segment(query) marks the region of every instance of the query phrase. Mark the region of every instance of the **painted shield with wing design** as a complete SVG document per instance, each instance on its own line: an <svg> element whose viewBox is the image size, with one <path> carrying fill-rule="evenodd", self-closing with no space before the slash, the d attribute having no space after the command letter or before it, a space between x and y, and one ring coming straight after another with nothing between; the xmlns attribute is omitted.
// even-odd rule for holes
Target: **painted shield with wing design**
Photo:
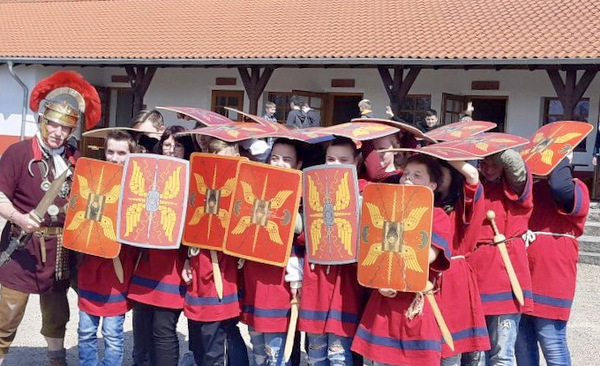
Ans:
<svg viewBox="0 0 600 366"><path fill-rule="evenodd" d="M424 134L425 135L438 141L451 141L465 138L476 135L480 133L488 131L495 128L497 124L493 122L483 121L465 121L459 122L450 123L434 129Z"/></svg>
<svg viewBox="0 0 600 366"><path fill-rule="evenodd" d="M387 288L407 292L424 291L427 282L429 265L428 260L429 249L431 245L433 210L433 193L428 187L385 184L368 184L363 191L362 213L360 227L360 238L358 262L358 280L361 285L372 288Z"/></svg>
<svg viewBox="0 0 600 366"><path fill-rule="evenodd" d="M73 182L69 199L65 214L66 215L63 234L63 244L65 248L87 254L105 258L116 258L119 254L121 245L117 240L116 232L117 228L117 220L118 202L121 190L121 183L123 172L123 167L117 164L86 158L79 158L74 173Z"/></svg>
<svg viewBox="0 0 600 366"><path fill-rule="evenodd" d="M575 149L578 144L582 142L593 129L593 125L585 122L569 121L560 121L547 124L540 128L534 135L531 140L520 152L523 158L530 168L533 175L540 176L548 176L552 171L565 156Z"/></svg>
<svg viewBox="0 0 600 366"><path fill-rule="evenodd" d="M356 167L352 165L320 165L304 169L303 200L305 237L307 249L306 255L310 263L314 263L327 265L334 264L343 264L356 262L358 238L358 201L359 196Z"/></svg>
<svg viewBox="0 0 600 366"><path fill-rule="evenodd" d="M345 137L355 140L364 141L379 138L397 133L400 129L396 127L382 123L368 122L352 122L348 123L344 123L324 128L322 131L325 133L329 133L333 135Z"/></svg>
<svg viewBox="0 0 600 366"><path fill-rule="evenodd" d="M232 199L237 179L237 170L241 161L246 159L241 157L225 156L203 153L193 153L190 160L190 189L187 212L183 237L183 243L189 246L215 250L222 250L227 229L228 231L231 214Z"/></svg>
<svg viewBox="0 0 600 366"><path fill-rule="evenodd" d="M166 156L142 154L130 154L126 158L122 183L121 195L118 208L118 216L117 239L122 243L144 248L163 249L174 249L180 246L185 219L188 197L189 173L189 161Z"/></svg>
<svg viewBox="0 0 600 366"><path fill-rule="evenodd" d="M445 149L456 149L461 150L481 158L509 149L513 149L526 144L530 141L525 138L507 133L488 133L486 132L458 140L443 142L435 145L438 147Z"/></svg>
<svg viewBox="0 0 600 366"><path fill-rule="evenodd" d="M269 264L282 267L286 265L291 252L291 248L301 195L302 171L286 169L255 162L241 162L238 169L238 178L234 195L231 219L224 249L225 253L257 262Z"/></svg>

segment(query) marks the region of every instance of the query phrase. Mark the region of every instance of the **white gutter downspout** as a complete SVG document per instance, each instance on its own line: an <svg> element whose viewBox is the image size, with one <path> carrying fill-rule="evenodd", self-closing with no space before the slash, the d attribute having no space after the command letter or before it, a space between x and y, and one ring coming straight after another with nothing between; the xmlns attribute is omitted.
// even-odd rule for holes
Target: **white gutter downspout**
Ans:
<svg viewBox="0 0 600 366"><path fill-rule="evenodd" d="M25 137L26 120L27 110L28 96L29 92L27 87L17 75L13 69L14 65L13 61L7 61L9 72L11 75L23 89L22 117L20 137L20 141L23 141Z"/></svg>

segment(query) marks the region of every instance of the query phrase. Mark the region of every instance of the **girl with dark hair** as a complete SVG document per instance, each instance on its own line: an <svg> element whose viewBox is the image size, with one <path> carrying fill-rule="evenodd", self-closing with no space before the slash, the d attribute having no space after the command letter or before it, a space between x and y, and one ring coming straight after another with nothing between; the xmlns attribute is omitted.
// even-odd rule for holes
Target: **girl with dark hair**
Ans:
<svg viewBox="0 0 600 366"><path fill-rule="evenodd" d="M184 298L186 287L181 275L187 255L187 247L173 250L166 250L150 249L141 251L137 266L131 281L128 297L135 301L133 312L134 353L134 363L139 366L145 365L176 366L179 361L179 343L177 335L176 326L184 304ZM163 155L188 159L193 150L193 143L188 136L177 136L176 133L186 131L182 126L171 126L165 130L159 141L159 145Z"/></svg>

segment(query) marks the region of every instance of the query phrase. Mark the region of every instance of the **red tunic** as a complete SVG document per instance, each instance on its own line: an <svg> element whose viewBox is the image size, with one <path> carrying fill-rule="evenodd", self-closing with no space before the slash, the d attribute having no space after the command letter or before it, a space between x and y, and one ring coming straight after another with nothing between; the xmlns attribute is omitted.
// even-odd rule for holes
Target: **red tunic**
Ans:
<svg viewBox="0 0 600 366"><path fill-rule="evenodd" d="M181 276L187 254L187 248L183 248L171 250L164 250L154 249L142 250L140 259L134 272L132 277L128 295L129 299L142 303L170 309L183 309L184 297L186 290L186 286Z"/></svg>
<svg viewBox="0 0 600 366"><path fill-rule="evenodd" d="M352 264L327 266L315 264L311 270L311 264L305 261L302 294L300 301L299 321L298 330L318 334L330 333L345 337L353 337L357 327L364 305L365 289L357 282L357 264Z"/></svg>
<svg viewBox="0 0 600 366"><path fill-rule="evenodd" d="M292 297L289 283L285 281L286 268L246 260L243 269L244 295L242 305L242 321L257 332L268 333L282 333L287 331L289 321L290 309L290 302ZM304 247L294 244L292 250L292 256L304 257Z"/></svg>
<svg viewBox="0 0 600 366"><path fill-rule="evenodd" d="M464 257L474 250L479 230L479 225L469 225L473 222L481 222L485 215L483 188L481 184L475 185L464 185L464 200L457 205L450 215L451 224L454 229L454 235L452 243L453 258L449 269L445 271L438 282L439 290L436 294L439 306L452 336L454 344L454 352L446 344L442 344L442 357L448 357L458 354L474 351L481 351L491 349L483 310L476 279L475 273Z"/></svg>
<svg viewBox="0 0 600 366"><path fill-rule="evenodd" d="M367 304L352 344L352 350L374 361L395 365L407 365L424 366L439 365L441 360L441 333L428 301L424 299L424 306L422 314L415 316L412 320L406 317L405 313L415 298L416 294L399 292L395 298L384 297L378 291L373 290ZM450 258L450 252L449 248L452 230L449 219L442 209L435 207L432 238L432 246L436 247L442 251L431 265L432 270L441 271L448 269Z"/></svg>
<svg viewBox="0 0 600 366"><path fill-rule="evenodd" d="M119 256L123 269L123 283L120 282L116 275L113 263L113 259L108 259L84 254L78 272L78 303L80 310L91 315L106 317L122 315L131 309L131 303L127 299L127 292L139 250L129 246L123 245Z"/></svg>
<svg viewBox="0 0 600 366"><path fill-rule="evenodd" d="M40 250L40 239L34 235L25 245L23 249L17 250L12 254L11 259L0 268L0 284L9 288L26 293L35 293L39 294L51 291L57 286L64 289L68 286L68 281L56 282L55 275L57 238L53 237L45 238L46 254L46 262L42 264ZM0 192L4 193L20 213L27 213L33 210L42 199L45 193L40 187L42 180L40 169L36 163L31 165L33 176L28 173L29 162L34 158L39 159L42 155L36 139L32 138L12 145L5 151L0 160ZM7 223L3 229L0 247L0 251L4 251L9 243L11 226L13 226L17 235L21 231L18 227ZM45 227L51 226L63 227L65 215L62 211L57 217L57 221L52 223L50 216L46 214L40 226ZM58 207L62 207L67 204L67 200L57 196L53 203ZM73 164L79 155L75 151L68 160ZM53 180L52 173L47 178Z"/></svg>
<svg viewBox="0 0 600 366"><path fill-rule="evenodd" d="M536 239L532 242L527 251L532 279L534 307L532 315L539 317L568 321L575 292L578 254L579 246L577 239L565 237L538 234ZM590 204L588 190L585 184L575 178L575 198L573 211L569 213L560 210L551 198L552 194L547 181L540 181L534 185L534 209L529 224L530 230L539 232L569 234L575 237L582 235Z"/></svg>
<svg viewBox="0 0 600 366"><path fill-rule="evenodd" d="M223 298L219 300L216 290L214 278L211 258L209 250L201 249L199 254L190 258L190 264L192 271L192 284L188 285L184 305L184 313L187 318L195 321L210 322L219 321L240 316L240 300L238 294L238 272L237 265L238 259L227 255L221 252L217 252L218 261L220 267L223 285Z"/></svg>
<svg viewBox="0 0 600 366"><path fill-rule="evenodd" d="M526 185L522 194L518 196L506 182L484 182L485 200L485 210L493 210L496 215L495 221L501 234L505 235L508 240L506 244L507 250L524 295L525 305L521 306L514 297L508 276L498 248L492 244L494 235L493 230L488 220L484 218L480 221L472 224L480 226L479 235L477 241L478 247L467 259L477 275L477 281L485 315L498 315L530 312L533 308L533 304L531 288L531 277L529 271L525 246L522 236L527 230L533 206L532 195L532 177L528 171Z"/></svg>

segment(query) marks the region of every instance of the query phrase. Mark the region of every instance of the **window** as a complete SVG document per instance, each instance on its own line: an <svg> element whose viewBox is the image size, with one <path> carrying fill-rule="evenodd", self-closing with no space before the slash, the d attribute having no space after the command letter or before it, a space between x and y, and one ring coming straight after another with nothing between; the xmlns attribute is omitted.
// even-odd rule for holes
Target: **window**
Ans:
<svg viewBox="0 0 600 366"><path fill-rule="evenodd" d="M324 94L320 93L314 93L298 91L291 92L268 92L268 101L272 102L276 104L276 111L275 116L279 122L285 123L288 114L290 110L290 98L295 95L299 98L301 102L307 102L311 108L319 112L321 116L321 121L324 121L324 106L323 99Z"/></svg>
<svg viewBox="0 0 600 366"><path fill-rule="evenodd" d="M243 111L244 95L244 91L226 90L213 90L212 95L211 110L222 115L227 117L235 121L241 121L241 116L234 112L228 110L223 107L231 107L241 111Z"/></svg>
<svg viewBox="0 0 600 366"><path fill-rule="evenodd" d="M542 123L545 124L558 121L563 120L564 109L561 101L557 98L544 98L544 113ZM575 107L572 120L577 121L588 122L589 110L589 98L582 98ZM586 137L575 149L575 151L586 152Z"/></svg>
<svg viewBox="0 0 600 366"><path fill-rule="evenodd" d="M407 95L403 101L400 107L400 117L407 122L413 124L424 122L425 115L427 110L431 109L431 95Z"/></svg>

